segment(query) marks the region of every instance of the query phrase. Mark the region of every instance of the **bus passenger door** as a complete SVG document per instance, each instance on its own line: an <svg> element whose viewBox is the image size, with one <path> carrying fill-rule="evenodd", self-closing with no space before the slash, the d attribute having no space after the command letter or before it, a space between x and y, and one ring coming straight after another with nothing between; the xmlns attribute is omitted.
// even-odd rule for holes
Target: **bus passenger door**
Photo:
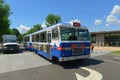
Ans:
<svg viewBox="0 0 120 80"><path fill-rule="evenodd" d="M51 51L50 46L51 48L50 42L51 44L51 33L53 32L49 31L47 33L47 44L48 42L47 47L47 52L49 55L50 58Z"/></svg>

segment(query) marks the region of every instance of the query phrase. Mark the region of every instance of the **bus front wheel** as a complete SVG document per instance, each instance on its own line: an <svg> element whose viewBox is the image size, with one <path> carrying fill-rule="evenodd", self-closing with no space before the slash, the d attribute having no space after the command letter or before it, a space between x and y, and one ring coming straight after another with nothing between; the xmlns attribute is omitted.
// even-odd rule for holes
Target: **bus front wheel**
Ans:
<svg viewBox="0 0 120 80"><path fill-rule="evenodd" d="M57 57L53 57L52 60L54 64L63 65L64 63L65 62L59 61Z"/></svg>
<svg viewBox="0 0 120 80"><path fill-rule="evenodd" d="M56 64L59 62L57 57L53 57L52 60L53 63Z"/></svg>

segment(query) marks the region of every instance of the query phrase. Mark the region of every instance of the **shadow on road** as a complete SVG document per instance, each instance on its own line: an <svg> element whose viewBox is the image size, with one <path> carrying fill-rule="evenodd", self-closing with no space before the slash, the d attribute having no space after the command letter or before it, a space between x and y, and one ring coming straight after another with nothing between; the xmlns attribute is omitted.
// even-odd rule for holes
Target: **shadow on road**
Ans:
<svg viewBox="0 0 120 80"><path fill-rule="evenodd" d="M84 59L84 61L82 63L80 60L70 61L62 63L62 66L60 63L60 67L61 66L65 69L77 68L89 66L93 65L97 65L103 63L104 61L93 59Z"/></svg>
<svg viewBox="0 0 120 80"><path fill-rule="evenodd" d="M97 65L103 63L105 61L98 60L93 58L81 60L76 60L63 62L61 63L62 62L58 63L54 63L54 61L52 61L38 54L37 55L45 59L51 63L55 64L53 65L58 65L64 68L64 69L68 69L77 68L89 66L93 65Z"/></svg>

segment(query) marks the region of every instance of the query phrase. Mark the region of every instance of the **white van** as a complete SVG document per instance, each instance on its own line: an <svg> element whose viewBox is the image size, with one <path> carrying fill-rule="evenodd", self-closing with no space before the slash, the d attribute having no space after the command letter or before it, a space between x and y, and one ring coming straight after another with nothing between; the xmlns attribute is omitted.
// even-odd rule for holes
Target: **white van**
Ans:
<svg viewBox="0 0 120 80"><path fill-rule="evenodd" d="M19 42L18 44L16 35L3 35L2 38L3 42L2 43L2 51L3 53L14 52L19 52Z"/></svg>

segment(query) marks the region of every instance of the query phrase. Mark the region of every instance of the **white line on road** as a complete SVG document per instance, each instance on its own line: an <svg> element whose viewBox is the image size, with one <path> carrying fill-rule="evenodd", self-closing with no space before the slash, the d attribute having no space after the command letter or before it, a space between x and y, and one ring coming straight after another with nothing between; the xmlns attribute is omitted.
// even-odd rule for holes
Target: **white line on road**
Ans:
<svg viewBox="0 0 120 80"><path fill-rule="evenodd" d="M84 67L81 67L81 69L83 69L91 73L90 74L88 77L84 77L80 75L77 73L75 73L77 80L102 80L102 75L98 72L94 70Z"/></svg>
<svg viewBox="0 0 120 80"><path fill-rule="evenodd" d="M103 61L110 62L120 64L120 62L113 61L111 60L106 60L106 59Z"/></svg>
<svg viewBox="0 0 120 80"><path fill-rule="evenodd" d="M88 79L82 76L77 73L75 73L77 80L88 80Z"/></svg>

